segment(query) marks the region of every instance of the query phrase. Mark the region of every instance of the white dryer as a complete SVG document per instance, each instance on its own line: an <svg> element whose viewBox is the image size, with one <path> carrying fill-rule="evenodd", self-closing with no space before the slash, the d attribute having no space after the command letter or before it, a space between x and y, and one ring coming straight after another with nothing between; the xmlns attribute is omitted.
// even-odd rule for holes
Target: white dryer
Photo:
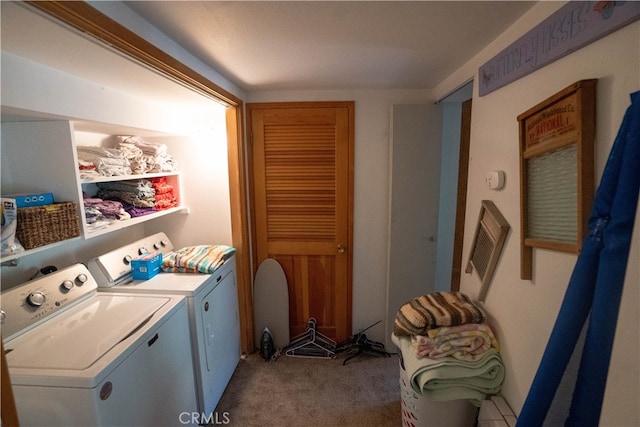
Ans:
<svg viewBox="0 0 640 427"><path fill-rule="evenodd" d="M148 295L135 298L128 294L97 293L97 284L85 265L76 264L66 268L10 289L1 295L3 340L20 423L25 426L42 425L52 426L181 425L181 420L191 423L189 414L196 410L196 394L191 349L189 345L187 307L184 297L176 295Z"/></svg>
<svg viewBox="0 0 640 427"><path fill-rule="evenodd" d="M207 421L216 407L238 364L241 353L235 256L231 256L212 274L188 273L160 273L148 280L132 280L130 260L146 252L160 252L166 255L175 248L165 233L160 232L139 240L100 256L88 263L89 268L98 281L99 291L106 292L128 293L132 295L155 293L163 294L168 293L184 296L187 300L198 397L198 412L201 416L200 421Z"/></svg>

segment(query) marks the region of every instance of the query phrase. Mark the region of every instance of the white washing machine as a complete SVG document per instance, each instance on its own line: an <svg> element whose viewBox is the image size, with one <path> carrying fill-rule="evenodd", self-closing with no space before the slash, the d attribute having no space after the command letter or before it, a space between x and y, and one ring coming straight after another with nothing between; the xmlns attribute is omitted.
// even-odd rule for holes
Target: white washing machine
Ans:
<svg viewBox="0 0 640 427"><path fill-rule="evenodd" d="M147 295L136 298L128 294L97 293L97 283L84 265L77 264L10 289L1 295L3 340L20 423L24 426L120 426L181 425L181 419L190 422L189 414L196 410L196 395L191 348L189 344L187 306L185 298L177 295Z"/></svg>
<svg viewBox="0 0 640 427"><path fill-rule="evenodd" d="M198 397L198 411L202 420L207 421L217 405L240 359L241 353L235 257L231 256L212 274L188 273L160 273L148 280L132 280L130 260L146 252L160 252L165 255L173 250L173 244L163 232L139 240L100 256L88 263L90 269L96 278L100 291L132 294L167 293L184 296L187 300Z"/></svg>

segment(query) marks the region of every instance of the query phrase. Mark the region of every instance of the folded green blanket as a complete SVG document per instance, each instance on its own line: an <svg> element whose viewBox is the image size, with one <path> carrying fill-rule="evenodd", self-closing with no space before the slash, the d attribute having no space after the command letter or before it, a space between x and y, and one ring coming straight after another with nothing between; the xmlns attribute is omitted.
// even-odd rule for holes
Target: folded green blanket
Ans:
<svg viewBox="0 0 640 427"><path fill-rule="evenodd" d="M487 395L497 394L500 390L504 379L504 366L499 353L494 349L488 350L483 357L475 361L463 361L448 357L438 359L418 358L411 346L411 338L392 334L392 340L401 351L405 368L413 390L417 393L437 401L445 401L463 399L467 399L474 405L479 407L482 400L486 399Z"/></svg>

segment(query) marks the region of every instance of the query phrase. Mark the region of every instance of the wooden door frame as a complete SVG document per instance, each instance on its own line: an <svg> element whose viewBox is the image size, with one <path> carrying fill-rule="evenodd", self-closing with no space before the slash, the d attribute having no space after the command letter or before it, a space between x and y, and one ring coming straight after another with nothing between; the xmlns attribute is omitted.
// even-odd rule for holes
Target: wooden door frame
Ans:
<svg viewBox="0 0 640 427"><path fill-rule="evenodd" d="M455 226L453 252L452 273L450 291L459 291L462 271L462 257L464 234L464 228L466 213L467 190L468 184L468 174L470 146L470 133L472 102L472 98L462 102L460 146L459 154L458 177Z"/></svg>
<svg viewBox="0 0 640 427"><path fill-rule="evenodd" d="M275 102L247 103L246 108L246 121L248 130L247 145L252 146L253 136L251 132L252 111L259 109L285 108L332 108L341 107L349 109L350 121L354 125L349 128L349 158L354 160L355 144L355 130L355 101L300 101L298 102ZM348 224L348 238L347 247L350 254L347 265L347 275L348 279L347 290L347 304L352 308L353 282L353 226L354 198L354 161L350 161L348 176L349 183L348 206L349 215ZM255 203L251 203L250 207L251 217L251 257L254 276L258 266L258 256L255 217ZM255 201L253 149L247 149L246 153L248 181L248 192L250 200ZM347 324L352 325L352 310L347 310Z"/></svg>
<svg viewBox="0 0 640 427"><path fill-rule="evenodd" d="M236 250L237 278L242 351L246 353L253 348L253 312L250 261L247 189L244 166L245 160L243 121L243 101L192 69L169 55L119 23L113 20L83 1L27 1L27 3L66 24L145 65L165 76L186 86L196 92L226 106L226 116L232 244Z"/></svg>

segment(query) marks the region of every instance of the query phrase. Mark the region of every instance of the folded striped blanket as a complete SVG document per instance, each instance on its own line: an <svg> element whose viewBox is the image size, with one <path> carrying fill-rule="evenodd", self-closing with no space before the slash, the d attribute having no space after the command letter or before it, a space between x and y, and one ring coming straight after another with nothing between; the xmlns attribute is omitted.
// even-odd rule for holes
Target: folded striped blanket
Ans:
<svg viewBox="0 0 640 427"><path fill-rule="evenodd" d="M223 264L230 257L235 253L235 248L223 245L199 245L195 246L189 246L176 251L173 251L163 257L162 270L166 272L195 273L212 273Z"/></svg>
<svg viewBox="0 0 640 427"><path fill-rule="evenodd" d="M467 296L460 292L437 292L415 298L403 305L397 313L394 323L394 334L399 336L416 335L426 335L430 329L446 326L454 326L469 323L485 323L485 312Z"/></svg>

